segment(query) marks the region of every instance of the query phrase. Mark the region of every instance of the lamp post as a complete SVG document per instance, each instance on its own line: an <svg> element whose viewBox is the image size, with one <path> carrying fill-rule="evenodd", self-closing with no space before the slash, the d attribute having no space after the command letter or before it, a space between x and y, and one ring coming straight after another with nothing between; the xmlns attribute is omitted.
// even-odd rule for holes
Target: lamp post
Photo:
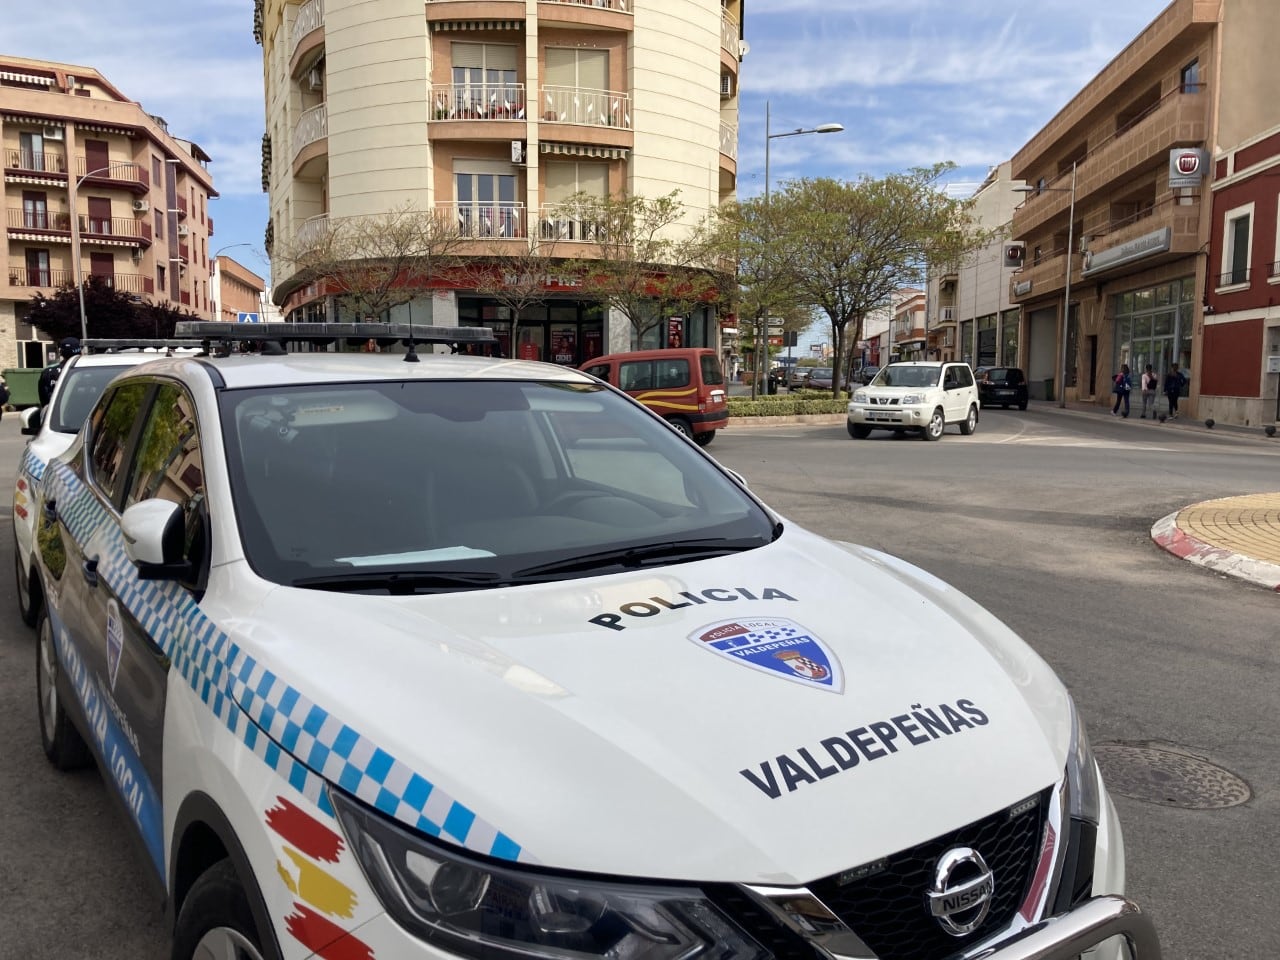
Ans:
<svg viewBox="0 0 1280 960"><path fill-rule="evenodd" d="M764 198L767 206L770 198L770 146L773 139L811 134L839 133L845 129L840 123L824 123L811 128L798 128L777 133L771 133L770 102L766 101L765 185ZM762 367L760 359L760 347L764 345L767 356L767 314L757 318L757 348L754 359L756 368L752 386L752 397L755 398Z"/></svg>
<svg viewBox="0 0 1280 960"><path fill-rule="evenodd" d="M1072 264L1072 256L1074 241L1074 211L1076 202L1077 176L1078 164L1073 160L1070 187L1047 187L1025 186L1013 188L1015 192L1032 194L1046 191L1059 192L1069 192L1070 198L1068 217L1068 231L1066 255L1066 272L1064 290L1064 302L1062 318L1062 331L1059 345L1058 368L1055 374L1057 381L1058 407L1065 408L1065 391L1067 356L1067 342L1069 325ZM976 317L975 319L975 338L976 336Z"/></svg>
<svg viewBox="0 0 1280 960"><path fill-rule="evenodd" d="M137 168L143 165L130 161L121 161L91 170L75 180L70 190L70 199L71 215L70 219L73 265L78 295L82 342L87 340L87 322L81 264L79 225L79 217L76 204L79 187L88 179L100 173L109 172L115 167L128 166Z"/></svg>

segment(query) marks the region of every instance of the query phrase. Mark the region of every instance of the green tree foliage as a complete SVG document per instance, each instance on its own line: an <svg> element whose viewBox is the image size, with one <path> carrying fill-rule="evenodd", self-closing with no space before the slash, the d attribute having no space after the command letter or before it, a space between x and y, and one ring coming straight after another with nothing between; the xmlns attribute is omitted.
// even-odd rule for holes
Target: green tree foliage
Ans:
<svg viewBox="0 0 1280 960"><path fill-rule="evenodd" d="M103 277L91 276L84 280L84 295L86 324L89 336L95 338L172 338L176 321L202 319L196 314L152 302L114 288ZM81 333L79 296L75 285L66 285L49 296L39 293L32 296L28 309L26 320L55 342L67 337L79 337Z"/></svg>

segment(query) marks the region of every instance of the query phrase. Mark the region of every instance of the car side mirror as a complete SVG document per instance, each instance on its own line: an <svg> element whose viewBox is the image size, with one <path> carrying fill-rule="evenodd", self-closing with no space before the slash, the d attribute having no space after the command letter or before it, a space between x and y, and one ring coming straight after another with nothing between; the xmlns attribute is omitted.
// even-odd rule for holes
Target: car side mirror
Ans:
<svg viewBox="0 0 1280 960"><path fill-rule="evenodd" d="M149 499L133 504L124 511L121 522L126 554L137 569L139 578L145 580L179 580L191 576L191 565L184 556L185 525L182 507L173 501L161 499Z"/></svg>
<svg viewBox="0 0 1280 960"><path fill-rule="evenodd" d="M36 435L39 431L43 421L43 408L39 407L30 407L20 412L19 417L21 424L21 435L32 436Z"/></svg>

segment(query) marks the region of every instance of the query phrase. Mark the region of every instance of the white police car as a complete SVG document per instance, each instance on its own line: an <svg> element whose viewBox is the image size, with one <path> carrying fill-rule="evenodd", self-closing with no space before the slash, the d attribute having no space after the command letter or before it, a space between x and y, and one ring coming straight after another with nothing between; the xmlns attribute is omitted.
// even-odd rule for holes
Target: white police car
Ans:
<svg viewBox="0 0 1280 960"><path fill-rule="evenodd" d="M480 357L265 355L163 360L115 380L71 449L48 465L39 494L38 573L43 586L37 669L43 748L59 768L96 758L143 846L173 914L175 958L744 958L1067 958L1119 934L1142 960L1160 956L1151 923L1124 897L1122 835L1069 695L1043 661L994 618L932 576L880 552L825 540L781 520L708 457L623 393L569 368Z"/></svg>
<svg viewBox="0 0 1280 960"><path fill-rule="evenodd" d="M30 407L21 412L21 433L31 438L26 445L17 471L12 506L15 553L14 570L20 616L30 626L34 626L41 601L29 588L32 566L31 551L34 523L31 507L33 492L38 485L47 462L70 446L88 414L111 379L122 370L159 357L157 344L168 347L169 341L151 341L90 339L83 347L87 350L111 350L103 353L78 353L69 357L58 375L49 404L43 407Z"/></svg>

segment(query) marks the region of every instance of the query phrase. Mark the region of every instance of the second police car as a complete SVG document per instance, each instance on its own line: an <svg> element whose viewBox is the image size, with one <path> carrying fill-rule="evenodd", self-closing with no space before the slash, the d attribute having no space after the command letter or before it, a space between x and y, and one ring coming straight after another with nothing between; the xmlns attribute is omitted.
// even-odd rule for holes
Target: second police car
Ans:
<svg viewBox="0 0 1280 960"><path fill-rule="evenodd" d="M784 958L1117 957L1120 937L1141 960L1160 956L1149 920L1125 897L1121 832L1069 694L1043 661L995 618L933 576L879 551L825 540L781 519L706 455L624 394L575 370L526 362L440 355L410 365L388 355L264 355L160 360L114 381L70 450L47 466L38 497L37 570L42 586L37 669L42 745L59 768L97 759L172 908L175 957L302 958Z"/></svg>

